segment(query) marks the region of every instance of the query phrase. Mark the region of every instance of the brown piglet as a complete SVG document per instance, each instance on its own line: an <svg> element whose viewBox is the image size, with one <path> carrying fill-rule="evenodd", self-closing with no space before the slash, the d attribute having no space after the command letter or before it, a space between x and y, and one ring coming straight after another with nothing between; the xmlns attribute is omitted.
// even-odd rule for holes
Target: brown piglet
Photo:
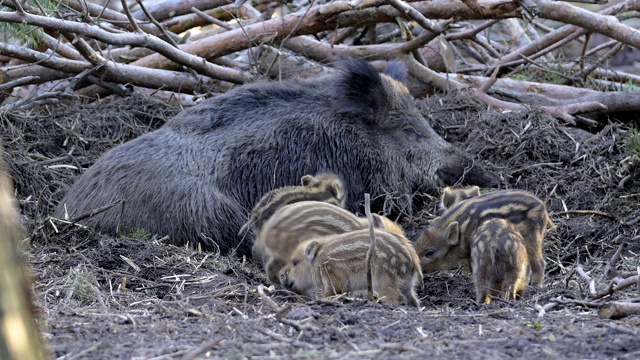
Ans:
<svg viewBox="0 0 640 360"><path fill-rule="evenodd" d="M450 208L441 216L435 219L418 234L415 247L421 262L423 271L428 272L451 269L459 265L464 265L467 271L471 271L471 246L476 229L484 222L493 219L505 219L512 223L523 238L526 248L531 269L533 283L540 286L543 282L545 265L543 254L543 240L547 226L554 227L545 206L544 202L529 192L520 190L503 190L485 194L462 201Z"/></svg>
<svg viewBox="0 0 640 360"><path fill-rule="evenodd" d="M524 240L513 224L503 219L491 219L481 224L475 234L471 249L473 279L476 291L476 303L491 302L490 296L498 296L503 299L513 299L525 289L528 283L528 269L529 263Z"/></svg>
<svg viewBox="0 0 640 360"><path fill-rule="evenodd" d="M470 198L479 196L481 195L479 186L473 186L466 188L461 188L445 187L442 192L441 199L438 209L438 213L441 214L448 209L460 202L466 200Z"/></svg>
<svg viewBox="0 0 640 360"><path fill-rule="evenodd" d="M362 293L367 291L367 275L365 269L365 259L371 243L369 230L359 230L351 232L308 240L299 244L292 256L292 264L287 274L285 285L290 290L311 298L326 297L342 293ZM376 245L371 264L373 290L379 296L380 301L392 304L406 304L419 307L420 305L415 289L418 284L422 282L422 274L418 258L410 242L403 236L375 228Z"/></svg>
<svg viewBox="0 0 640 360"><path fill-rule="evenodd" d="M332 235L368 228L367 218L359 217L346 210L325 202L311 201L303 201L284 206L277 210L273 215L264 225L252 249L254 259L261 262L269 278L273 282L278 283L281 272L290 261L291 254L302 241L323 236ZM405 236L404 232L400 226L391 220L383 216L373 214L374 227Z"/></svg>
<svg viewBox="0 0 640 360"><path fill-rule="evenodd" d="M302 186L286 186L274 189L263 196L260 200L253 208L249 219L239 232L241 234L251 228L256 236L259 234L262 227L267 220L280 208L289 204L301 201L320 201L335 205L344 208L347 196L344 186L338 175L330 172L325 172L314 176L306 175L301 178Z"/></svg>

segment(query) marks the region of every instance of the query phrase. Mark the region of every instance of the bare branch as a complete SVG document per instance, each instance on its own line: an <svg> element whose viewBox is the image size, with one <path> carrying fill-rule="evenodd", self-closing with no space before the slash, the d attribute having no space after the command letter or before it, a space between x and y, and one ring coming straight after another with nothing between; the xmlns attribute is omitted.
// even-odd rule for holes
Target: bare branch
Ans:
<svg viewBox="0 0 640 360"><path fill-rule="evenodd" d="M398 11L388 6L383 6L379 8L359 10L351 10L351 2L336 1L329 4L317 6L278 18L267 20L262 22L208 37L204 39L180 46L183 51L209 59L227 55L243 49L247 48L247 38L251 39L251 43L259 43L278 42L285 38L314 33L325 30L332 30L338 27L350 26L354 24L364 25L380 22L390 22L398 15ZM427 3L415 4L415 8L424 15L431 18L448 19L454 17L461 17L469 19L474 19L494 16L499 17L516 16L515 7L508 4L501 6L487 4L489 10L482 14L474 13L462 4L454 3ZM135 65L158 68L169 69L175 66L170 60L163 58L159 55L152 55L137 61Z"/></svg>
<svg viewBox="0 0 640 360"><path fill-rule="evenodd" d="M126 15L110 9L106 9L102 6L94 4L88 1L76 0L68 0L67 5L74 10L82 13L86 8L91 16L98 17L102 20L112 22L110 23L126 25L130 23ZM156 27L151 25L138 23L138 26L146 33L154 35L160 35L161 33Z"/></svg>
<svg viewBox="0 0 640 360"><path fill-rule="evenodd" d="M200 73L214 78L237 83L244 83L250 79L249 75L239 71L222 67L208 62L201 58L179 50L171 46L153 35L145 34L135 34L129 33L113 34L86 24L65 21L43 16L28 14L20 15L17 13L0 12L0 21L4 21L14 23L22 22L52 30L60 30L88 36L110 44L123 45L143 46L154 50L174 61L178 63L192 68Z"/></svg>
<svg viewBox="0 0 640 360"><path fill-rule="evenodd" d="M602 92L594 90L568 86L525 81L518 81L511 79L497 79L492 88L493 93L508 96L524 103L539 104L560 111L591 112L608 112L631 111L640 109L637 93L620 91L614 92ZM489 77L484 77L464 75L458 75L457 79L463 84L476 85L488 81ZM580 103L589 105L570 106L568 105ZM564 105L565 109L561 110Z"/></svg>
<svg viewBox="0 0 640 360"><path fill-rule="evenodd" d="M40 78L37 76L25 76L25 77L7 82L2 84L0 84L0 91L5 91L13 88L19 86L27 84L33 83L34 80L38 80Z"/></svg>
<svg viewBox="0 0 640 360"><path fill-rule="evenodd" d="M192 10L194 13L211 23L219 26L227 30L229 30L233 29L233 27L225 22L219 20L194 7L193 6Z"/></svg>
<svg viewBox="0 0 640 360"><path fill-rule="evenodd" d="M115 81L121 83L129 83L133 85L151 88L164 89L179 92L183 92L206 91L207 88L212 88L217 83L213 79L201 77L195 78L193 76L178 72L164 70L143 68L131 65L119 64L118 65L108 62L101 68L96 70L106 81ZM90 62L65 59L57 57L52 57L32 50L17 46L0 43L0 54L4 54L9 56L40 64L49 68L74 74L78 74L85 70L95 68ZM56 77L60 74L54 74Z"/></svg>
<svg viewBox="0 0 640 360"><path fill-rule="evenodd" d="M142 9L132 14L134 18L141 20L145 20L153 18L158 21L163 21L169 18L178 16L188 14L195 8L201 11L205 11L210 9L214 9L224 5L232 4L234 1L226 0L181 0L179 1L176 0L172 1L166 1L150 7L146 11Z"/></svg>
<svg viewBox="0 0 640 360"><path fill-rule="evenodd" d="M121 0L122 6L122 8L130 23L132 27L134 32L139 33L143 33L143 31L138 27L137 22L133 17L130 11L126 2L126 0Z"/></svg>
<svg viewBox="0 0 640 360"><path fill-rule="evenodd" d="M615 267L617 262L620 261L622 255L628 245L628 243L627 242L623 242L618 248L614 254L610 259L607 264L600 280L608 278L610 273Z"/></svg>
<svg viewBox="0 0 640 360"><path fill-rule="evenodd" d="M77 51L70 47L66 44L62 42L62 39L56 39L52 37L48 34L42 31L40 35L46 44L47 44L48 48L66 58L76 60L82 60L83 58L81 54Z"/></svg>
<svg viewBox="0 0 640 360"><path fill-rule="evenodd" d="M596 299L602 298L612 294L616 291L618 291L627 287L635 285L638 286L640 279L640 274L635 275L633 276L629 276L625 278L623 274L612 279L607 287L599 292L592 296Z"/></svg>
<svg viewBox="0 0 640 360"><path fill-rule="evenodd" d="M16 0L11 0L11 2L19 14L26 14L26 13L22 6L20 2Z"/></svg>
<svg viewBox="0 0 640 360"><path fill-rule="evenodd" d="M596 295L595 284L595 280L588 275L587 275L580 264L579 263L576 267L576 269L577 273L584 279L587 281L590 295L593 297Z"/></svg>
<svg viewBox="0 0 640 360"><path fill-rule="evenodd" d="M586 30L603 34L624 43L640 49L640 30L622 24L616 17L597 14L563 2L544 0L532 0L537 6L540 12L541 17L581 27Z"/></svg>
<svg viewBox="0 0 640 360"><path fill-rule="evenodd" d="M464 31L457 32L451 33L446 34L446 38L448 41L466 39L473 38L475 35L489 27L493 26L495 24L501 20L495 19L493 20L488 20L477 26Z"/></svg>
<svg viewBox="0 0 640 360"><path fill-rule="evenodd" d="M519 60L521 55L530 56L542 50L550 47L551 45L561 41L565 41L570 38L574 39L587 33L587 30L573 25L565 25L546 35L541 37L535 41L530 43L503 57L500 63L501 66L506 66L508 62ZM613 15L622 12L633 10L638 6L637 2L629 0L607 8L600 12L599 15L604 16Z"/></svg>
<svg viewBox="0 0 640 360"><path fill-rule="evenodd" d="M611 302L602 305L598 310L598 317L602 319L619 319L627 316L636 315L640 315L640 303L613 302Z"/></svg>
<svg viewBox="0 0 640 360"><path fill-rule="evenodd" d="M414 20L421 26L425 29L431 31L429 32L442 33L446 28L446 26L450 24L453 20L449 20L441 22L433 22L429 20L419 12L408 4L401 0L387 0L388 3L403 14L410 19Z"/></svg>

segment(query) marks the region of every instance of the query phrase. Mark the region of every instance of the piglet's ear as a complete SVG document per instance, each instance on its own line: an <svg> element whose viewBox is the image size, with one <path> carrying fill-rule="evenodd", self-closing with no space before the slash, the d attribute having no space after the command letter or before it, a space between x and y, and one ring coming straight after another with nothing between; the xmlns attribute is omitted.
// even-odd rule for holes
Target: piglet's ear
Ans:
<svg viewBox="0 0 640 360"><path fill-rule="evenodd" d="M448 225L443 234L443 237L449 246L453 246L458 244L459 242L459 225L457 221L453 221Z"/></svg>
<svg viewBox="0 0 640 360"><path fill-rule="evenodd" d="M341 201L345 200L345 190L343 185L341 181L339 180L332 180L330 184L330 190L332 194L337 200Z"/></svg>
<svg viewBox="0 0 640 360"><path fill-rule="evenodd" d="M384 228L384 223L382 219L379 215L375 214L372 214L374 228Z"/></svg>
<svg viewBox="0 0 640 360"><path fill-rule="evenodd" d="M311 241L307 246L305 250L305 251L307 258L310 262L314 260L317 255L317 253L319 249L319 243L316 241Z"/></svg>
<svg viewBox="0 0 640 360"><path fill-rule="evenodd" d="M310 186L313 181L314 183L315 178L311 175L304 175L301 179L302 186Z"/></svg>
<svg viewBox="0 0 640 360"><path fill-rule="evenodd" d="M339 105L342 111L349 113L358 117L366 123L371 124L382 115L380 113L385 111L389 102L389 96L386 92L382 77L371 64L364 60L359 58L349 58L342 61L340 64L344 72L338 84L340 94Z"/></svg>
<svg viewBox="0 0 640 360"><path fill-rule="evenodd" d="M454 196L450 187L445 187L442 194L441 203L444 207L446 209L450 208L455 200L455 196Z"/></svg>

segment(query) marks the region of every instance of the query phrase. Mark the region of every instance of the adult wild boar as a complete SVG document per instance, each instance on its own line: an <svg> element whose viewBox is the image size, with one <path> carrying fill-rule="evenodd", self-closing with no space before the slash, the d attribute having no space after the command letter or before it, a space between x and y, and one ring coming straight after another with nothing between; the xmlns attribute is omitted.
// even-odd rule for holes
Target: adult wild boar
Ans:
<svg viewBox="0 0 640 360"><path fill-rule="evenodd" d="M236 249L238 254L250 254L251 242L238 234L251 209L263 194L277 187L297 184L303 175L331 171L341 176L348 194L347 209L356 211L366 191L374 198L388 193L407 194L430 190L441 184L468 183L487 187L494 179L467 156L437 135L420 113L406 87L400 82L407 73L402 63L392 61L381 75L369 63L360 59L343 60L341 75L303 81L263 83L243 86L205 101L178 114L160 128L114 148L104 154L81 175L58 206L55 215L74 217L123 199L123 204L84 220L85 224L107 233L126 232L141 228L162 235L168 235L172 244L201 243L206 248L219 248L224 254ZM381 210L382 204L373 203L372 211Z"/></svg>

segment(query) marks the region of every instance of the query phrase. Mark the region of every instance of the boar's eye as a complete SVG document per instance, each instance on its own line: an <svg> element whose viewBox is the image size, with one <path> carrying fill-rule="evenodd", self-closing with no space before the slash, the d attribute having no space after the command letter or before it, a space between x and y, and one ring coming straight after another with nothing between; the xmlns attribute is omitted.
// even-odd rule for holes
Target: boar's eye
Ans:
<svg viewBox="0 0 640 360"><path fill-rule="evenodd" d="M413 126L406 126L403 128L403 132L407 135L415 138L419 137L419 135Z"/></svg>
<svg viewBox="0 0 640 360"><path fill-rule="evenodd" d="M424 253L425 258L426 257L430 257L434 255L436 252L436 250L432 248L429 249L427 249Z"/></svg>
<svg viewBox="0 0 640 360"><path fill-rule="evenodd" d="M292 262L294 267L296 267L299 263L299 261L297 260L293 260Z"/></svg>

